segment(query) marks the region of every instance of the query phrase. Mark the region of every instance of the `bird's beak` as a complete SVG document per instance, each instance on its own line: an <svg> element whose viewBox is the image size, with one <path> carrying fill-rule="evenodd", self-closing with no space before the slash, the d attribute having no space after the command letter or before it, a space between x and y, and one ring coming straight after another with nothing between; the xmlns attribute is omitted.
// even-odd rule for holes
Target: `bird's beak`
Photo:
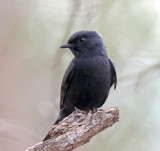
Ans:
<svg viewBox="0 0 160 151"><path fill-rule="evenodd" d="M73 46L71 44L67 43L63 44L59 47L62 48L71 48Z"/></svg>

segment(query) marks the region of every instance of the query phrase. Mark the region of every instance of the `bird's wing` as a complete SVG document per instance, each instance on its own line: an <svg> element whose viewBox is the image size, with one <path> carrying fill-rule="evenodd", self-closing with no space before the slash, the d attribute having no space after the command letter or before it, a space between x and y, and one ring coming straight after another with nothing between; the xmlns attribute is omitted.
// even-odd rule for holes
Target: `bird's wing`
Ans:
<svg viewBox="0 0 160 151"><path fill-rule="evenodd" d="M74 62L72 61L66 71L64 75L61 87L60 102L60 109L63 108L64 98L68 88L73 77L74 71Z"/></svg>
<svg viewBox="0 0 160 151"><path fill-rule="evenodd" d="M111 68L111 87L114 83L114 89L116 89L117 83L117 78L114 62L113 64L112 60L109 59L109 61Z"/></svg>

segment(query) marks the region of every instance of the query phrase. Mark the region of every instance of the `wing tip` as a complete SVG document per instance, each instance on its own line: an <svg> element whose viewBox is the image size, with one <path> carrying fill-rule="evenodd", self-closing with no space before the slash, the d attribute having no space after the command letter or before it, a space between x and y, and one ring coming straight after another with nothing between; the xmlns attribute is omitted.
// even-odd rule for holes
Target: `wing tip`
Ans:
<svg viewBox="0 0 160 151"><path fill-rule="evenodd" d="M117 83L114 83L114 91L116 89L117 85Z"/></svg>

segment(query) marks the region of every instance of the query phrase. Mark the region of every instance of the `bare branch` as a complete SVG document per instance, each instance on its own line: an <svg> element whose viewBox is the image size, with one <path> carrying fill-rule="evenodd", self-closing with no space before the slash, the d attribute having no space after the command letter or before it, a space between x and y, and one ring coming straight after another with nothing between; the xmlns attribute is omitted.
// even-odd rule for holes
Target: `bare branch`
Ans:
<svg viewBox="0 0 160 151"><path fill-rule="evenodd" d="M49 133L50 133L52 139L50 139L44 142L41 142L27 149L26 151L71 151L79 146L80 146L90 141L91 138L100 132L113 125L114 123L119 121L119 112L118 108L111 108L108 110L102 110L102 109L97 112L93 114L90 113L89 112L87 116L84 112L80 112L78 113L74 112L58 124L53 126Z"/></svg>

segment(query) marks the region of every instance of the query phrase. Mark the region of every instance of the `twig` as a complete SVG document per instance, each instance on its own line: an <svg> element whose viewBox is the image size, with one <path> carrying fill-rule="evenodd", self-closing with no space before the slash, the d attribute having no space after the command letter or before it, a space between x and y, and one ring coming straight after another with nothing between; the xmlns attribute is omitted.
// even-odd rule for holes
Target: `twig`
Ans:
<svg viewBox="0 0 160 151"><path fill-rule="evenodd" d="M78 113L74 112L58 124L53 126L49 133L50 133L52 139L46 140L45 142L41 142L27 149L26 151L71 151L79 146L80 146L90 141L91 138L100 132L113 125L114 123L119 121L119 112L118 108L111 108L108 110L102 110L102 109L97 112L93 114L90 113L89 112L87 116L84 112L80 112Z"/></svg>

